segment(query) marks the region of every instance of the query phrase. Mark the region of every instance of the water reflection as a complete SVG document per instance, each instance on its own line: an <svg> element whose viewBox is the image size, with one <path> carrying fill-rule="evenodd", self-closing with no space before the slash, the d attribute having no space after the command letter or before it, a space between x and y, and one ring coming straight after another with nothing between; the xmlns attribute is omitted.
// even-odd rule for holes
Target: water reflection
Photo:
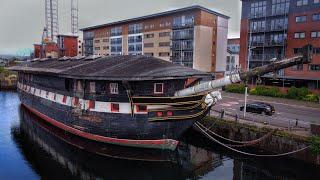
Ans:
<svg viewBox="0 0 320 180"><path fill-rule="evenodd" d="M21 151L25 157L41 177L63 177L87 179L124 179L129 177L135 179L177 179L194 178L207 173L222 164L222 157L215 153L183 143L179 147L177 151L151 150L130 148L110 145L84 140L85 139L70 134L52 126L46 123L21 106L20 115L20 126L12 127L12 132L15 142L20 145Z"/></svg>
<svg viewBox="0 0 320 180"><path fill-rule="evenodd" d="M17 97L14 93L4 94L0 92L0 99L4 100L7 104L0 104L0 128L4 131L0 131L1 138L0 151L0 179L35 179L39 178L46 179L224 179L289 179L320 179L320 173L319 168L286 159L272 158L258 159L240 156L227 151L219 146L208 141L195 131L189 131L185 136L185 143L182 143L175 152L167 151L138 149L116 146L112 146L100 143L94 143L72 135L65 132L46 123L19 105L19 101Z"/></svg>

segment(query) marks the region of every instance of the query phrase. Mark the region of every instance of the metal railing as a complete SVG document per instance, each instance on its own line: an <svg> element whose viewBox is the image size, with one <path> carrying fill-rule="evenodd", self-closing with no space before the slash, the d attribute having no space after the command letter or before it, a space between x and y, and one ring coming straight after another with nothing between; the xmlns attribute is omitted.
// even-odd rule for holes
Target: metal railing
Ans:
<svg viewBox="0 0 320 180"><path fill-rule="evenodd" d="M259 124L270 125L275 127L284 128L291 130L299 130L310 131L311 129L311 123L306 121L302 121L298 119L294 119L279 117L274 115L272 116L264 115L249 113L246 114L246 117L243 117L243 114L235 114L235 113L223 110L218 110L212 109L209 114L210 116L222 119L228 120L232 120L237 122L241 122L241 121L247 124Z"/></svg>

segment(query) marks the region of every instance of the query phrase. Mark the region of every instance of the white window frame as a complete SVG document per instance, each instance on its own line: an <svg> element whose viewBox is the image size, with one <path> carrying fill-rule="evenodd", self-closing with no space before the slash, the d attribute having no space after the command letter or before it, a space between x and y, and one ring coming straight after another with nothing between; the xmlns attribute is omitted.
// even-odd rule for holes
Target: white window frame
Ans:
<svg viewBox="0 0 320 180"><path fill-rule="evenodd" d="M110 83L109 86L110 94L119 94L118 83Z"/></svg>
<svg viewBox="0 0 320 180"><path fill-rule="evenodd" d="M164 83L154 83L154 94L163 94L164 92ZM161 92L157 92L157 88L156 87L157 85L161 85L162 87L162 91Z"/></svg>

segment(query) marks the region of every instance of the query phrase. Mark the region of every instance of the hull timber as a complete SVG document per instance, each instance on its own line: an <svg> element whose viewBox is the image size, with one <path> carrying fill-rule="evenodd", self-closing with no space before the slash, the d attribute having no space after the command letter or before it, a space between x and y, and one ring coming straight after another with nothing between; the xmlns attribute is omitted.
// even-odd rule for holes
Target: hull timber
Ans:
<svg viewBox="0 0 320 180"><path fill-rule="evenodd" d="M48 95L47 91L42 91L38 97L35 90L33 95L30 86L26 86L25 90L20 87L24 85L19 84L19 92L21 103L29 110L49 123L70 133L95 141L118 145L146 148L153 148L174 150L178 144L179 137L198 120L202 119L208 113L208 108L201 103L204 96L200 97L196 96L180 99L180 103L177 101L173 102L176 107L168 108L177 116L167 117L156 117L155 113L161 111L165 112L167 109L152 110L147 114L136 114L132 116L129 114L86 111L80 115L76 113L72 107L53 102L48 99L42 97L43 94ZM189 101L189 105L180 106L184 101L187 105ZM151 102L149 101L144 104L153 104L156 102ZM138 100L142 103L143 100ZM158 104L165 103L166 101Z"/></svg>
<svg viewBox="0 0 320 180"><path fill-rule="evenodd" d="M209 108L204 101L206 94L193 95L182 97L174 97L175 92L187 88L187 80L191 78L196 83L205 78L211 78L210 74L173 64L163 60L151 57L130 56L113 56L97 58L88 58L76 60L66 58L62 60L52 59L45 59L38 61L25 62L9 69L18 72L18 90L21 102L25 107L48 123L75 135L94 141L118 145L135 147L165 149L174 150L178 146L180 136L197 121L203 118L207 113Z"/></svg>

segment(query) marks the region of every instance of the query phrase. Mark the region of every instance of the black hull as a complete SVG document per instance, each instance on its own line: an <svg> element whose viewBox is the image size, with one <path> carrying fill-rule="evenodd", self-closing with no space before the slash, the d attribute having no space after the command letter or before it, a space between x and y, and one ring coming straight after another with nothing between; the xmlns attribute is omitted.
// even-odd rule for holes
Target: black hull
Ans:
<svg viewBox="0 0 320 180"><path fill-rule="evenodd" d="M133 116L129 114L113 113L107 113L87 111L83 113L80 116L73 113L72 107L65 106L34 95L22 90L19 90L20 97L22 104L34 113L46 120L50 123L63 129L75 134L93 140L112 144L148 148L175 149L182 134L193 125L195 121L200 120L207 114L207 110L198 116L184 120L170 121L152 122L148 120L148 114L137 114Z"/></svg>

